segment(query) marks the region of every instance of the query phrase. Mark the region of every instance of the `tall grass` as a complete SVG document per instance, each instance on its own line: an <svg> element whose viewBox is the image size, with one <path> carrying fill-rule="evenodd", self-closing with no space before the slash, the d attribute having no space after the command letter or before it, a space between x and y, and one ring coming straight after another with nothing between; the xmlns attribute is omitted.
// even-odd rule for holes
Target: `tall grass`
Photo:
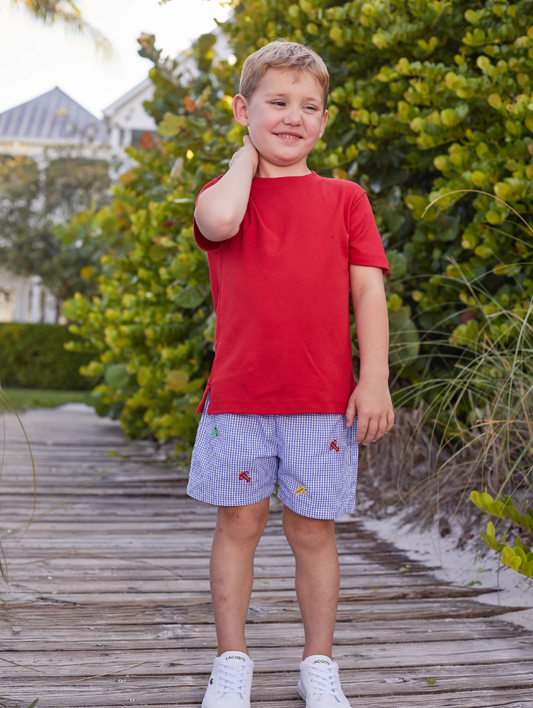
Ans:
<svg viewBox="0 0 533 708"><path fill-rule="evenodd" d="M431 428L430 444L438 448L428 460L431 464L426 479L418 479L418 488L424 488L438 506L454 504L456 511L471 489L486 489L497 498L506 493L520 501L531 495L533 463L533 301L523 317L502 309L490 318L498 317L509 325L506 333L497 338L488 335L489 319L485 318L474 338L463 341L458 336L453 344L445 342L452 365L414 385L400 389L394 396L395 405L418 411L417 424L410 437L411 443L415 445L422 426Z"/></svg>
<svg viewBox="0 0 533 708"><path fill-rule="evenodd" d="M427 363L418 383L393 389L393 400L397 413L395 426L387 437L387 445L373 452L370 446L362 454L362 466L370 472L377 492L383 493L389 504L406 504L412 509L406 520L430 524L434 519L447 520L456 514L470 520L479 514L479 509L470 502L470 492L476 490L489 493L498 500L508 495L510 504L526 506L533 497L533 301L517 279L515 284L524 297L522 308L506 309L484 285L484 278L499 271L504 261L474 279L464 277L455 279L457 301L448 303L453 316L443 316L431 332L419 330L422 351ZM449 335L450 318L456 316L465 302L469 320ZM516 210L509 207L532 235L533 229Z"/></svg>
<svg viewBox="0 0 533 708"><path fill-rule="evenodd" d="M15 415L22 430L27 445L31 463L33 483L33 504L31 516L24 528L22 536L24 535L34 519L37 499L37 484L35 464L31 444L24 426L18 414L0 384L0 412L2 416L2 451L0 461L0 484L1 482L4 464L6 445L6 432L4 414L5 409ZM3 544L3 542L7 536L0 534L0 575L7 584L8 580L8 569L6 556Z"/></svg>

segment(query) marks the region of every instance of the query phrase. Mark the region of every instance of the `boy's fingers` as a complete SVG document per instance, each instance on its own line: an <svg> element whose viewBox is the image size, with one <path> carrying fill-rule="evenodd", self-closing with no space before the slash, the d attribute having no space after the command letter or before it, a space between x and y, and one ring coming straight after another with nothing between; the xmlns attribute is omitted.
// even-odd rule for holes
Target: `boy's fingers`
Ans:
<svg viewBox="0 0 533 708"><path fill-rule="evenodd" d="M367 418L359 416L358 420L358 430L356 438L356 441L366 445L372 442L376 442L383 437L386 432L392 428L392 423L389 428L387 415L379 416L381 417Z"/></svg>
<svg viewBox="0 0 533 708"><path fill-rule="evenodd" d="M357 411L355 400L351 397L348 402L347 408L345 414L347 426L348 428L352 426L354 422Z"/></svg>
<svg viewBox="0 0 533 708"><path fill-rule="evenodd" d="M357 433L355 442L362 443L365 439L367 431L368 425L368 419L360 415L358 416Z"/></svg>
<svg viewBox="0 0 533 708"><path fill-rule="evenodd" d="M347 427L349 428L353 425L355 418L355 407L351 407L349 405L345 413Z"/></svg>
<svg viewBox="0 0 533 708"><path fill-rule="evenodd" d="M370 419L367 429L366 434L363 440L363 444L368 444L372 442L376 439L376 435L378 431L378 424L376 420Z"/></svg>
<svg viewBox="0 0 533 708"><path fill-rule="evenodd" d="M387 415L380 417L378 427L377 433L372 440L372 442L376 442L388 431L387 420Z"/></svg>

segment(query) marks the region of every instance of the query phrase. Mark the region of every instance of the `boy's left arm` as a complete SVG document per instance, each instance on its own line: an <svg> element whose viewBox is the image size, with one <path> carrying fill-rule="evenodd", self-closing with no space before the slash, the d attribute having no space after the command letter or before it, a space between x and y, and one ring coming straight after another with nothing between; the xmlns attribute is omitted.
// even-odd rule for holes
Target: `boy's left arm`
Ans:
<svg viewBox="0 0 533 708"><path fill-rule="evenodd" d="M360 365L359 382L349 400L346 412L347 424L350 428L356 415L358 416L356 442L361 442L365 445L378 440L394 426L394 413L388 384L389 374L388 360L389 342L388 312L381 268L355 265L350 264L350 284L360 355Z"/></svg>

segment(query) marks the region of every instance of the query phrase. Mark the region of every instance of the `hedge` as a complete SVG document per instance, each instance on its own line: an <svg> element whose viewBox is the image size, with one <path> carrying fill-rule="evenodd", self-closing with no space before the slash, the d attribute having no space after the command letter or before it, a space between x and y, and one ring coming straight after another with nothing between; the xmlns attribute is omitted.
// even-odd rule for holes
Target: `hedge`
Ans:
<svg viewBox="0 0 533 708"><path fill-rule="evenodd" d="M90 390L96 382L80 375L79 368L91 361L91 354L65 351L64 344L73 339L66 325L13 323L1 323L0 328L0 384L4 387L17 387L50 390Z"/></svg>

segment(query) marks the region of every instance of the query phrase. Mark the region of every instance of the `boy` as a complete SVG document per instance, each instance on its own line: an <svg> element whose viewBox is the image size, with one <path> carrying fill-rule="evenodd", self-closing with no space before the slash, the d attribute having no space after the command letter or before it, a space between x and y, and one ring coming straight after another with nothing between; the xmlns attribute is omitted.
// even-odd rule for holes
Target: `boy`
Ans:
<svg viewBox="0 0 533 708"><path fill-rule="evenodd" d="M212 290L217 317L214 366L199 410L203 412L194 448L188 492L192 497L219 506L211 557L210 576L218 649L202 708L249 708L253 666L246 647L244 631L253 580L254 552L267 522L270 497L278 480L278 496L283 503L283 528L296 560L296 590L305 630L305 645L298 689L308 708L350 708L339 681L338 665L331 658L339 585L339 569L333 520L354 509L358 445L376 441L392 428L394 417L388 386L388 320L382 273L389 267L365 191L350 181L321 178L307 167L306 158L326 129L329 76L323 60L310 49L296 43L275 41L246 58L239 91L232 104L236 121L249 129L242 148L235 153L225 174L205 186L197 200L194 223L196 243L208 253ZM355 389L349 331L349 289L352 295L361 356L360 378Z"/></svg>

